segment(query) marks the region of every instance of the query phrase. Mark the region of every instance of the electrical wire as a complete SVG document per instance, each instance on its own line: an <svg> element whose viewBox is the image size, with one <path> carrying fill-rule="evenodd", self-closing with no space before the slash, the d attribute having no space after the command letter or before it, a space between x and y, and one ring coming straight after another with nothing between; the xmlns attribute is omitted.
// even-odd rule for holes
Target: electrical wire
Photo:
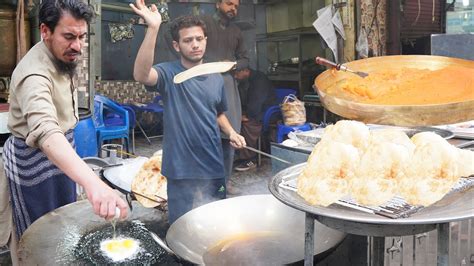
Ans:
<svg viewBox="0 0 474 266"><path fill-rule="evenodd" d="M418 12L415 20L412 24L412 25L416 25L420 16L421 12L421 0L418 0Z"/></svg>

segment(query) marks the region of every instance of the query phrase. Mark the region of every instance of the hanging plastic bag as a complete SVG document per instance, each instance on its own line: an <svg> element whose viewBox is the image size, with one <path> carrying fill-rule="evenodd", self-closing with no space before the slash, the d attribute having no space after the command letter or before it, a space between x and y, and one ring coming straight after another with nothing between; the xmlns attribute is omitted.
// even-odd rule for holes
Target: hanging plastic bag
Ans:
<svg viewBox="0 0 474 266"><path fill-rule="evenodd" d="M359 33L358 39L356 43L356 50L358 53L359 58L368 58L368 52L369 48L368 45L368 41L367 34L364 27L361 27Z"/></svg>
<svg viewBox="0 0 474 266"><path fill-rule="evenodd" d="M283 101L281 105L280 105L283 117L284 124L288 126L296 126L303 125L306 121L306 113L305 109L304 102L298 100L294 94L289 94L291 95L286 96Z"/></svg>

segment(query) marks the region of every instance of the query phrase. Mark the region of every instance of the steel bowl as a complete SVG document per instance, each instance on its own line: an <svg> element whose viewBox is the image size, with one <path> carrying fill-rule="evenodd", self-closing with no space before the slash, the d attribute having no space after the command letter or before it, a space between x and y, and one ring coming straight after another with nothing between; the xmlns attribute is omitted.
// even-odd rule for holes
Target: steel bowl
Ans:
<svg viewBox="0 0 474 266"><path fill-rule="evenodd" d="M474 194L474 187L470 187L467 191L450 193L439 201L412 214L407 218L393 219L378 215L364 212L336 204L332 204L326 207L312 205L294 191L284 188L280 186L282 180L297 178L307 164L302 163L283 170L278 173L274 176L269 184L270 192L279 200L285 204L297 209L311 214L320 222L332 228L356 235L385 236L396 236L413 235L419 233L430 231L435 229L437 224L447 223L457 221L474 218L474 206L473 202Z"/></svg>
<svg viewBox="0 0 474 266"><path fill-rule="evenodd" d="M213 202L194 209L190 211L175 221L170 227L167 233L166 239L170 248L183 259L199 265L210 263L210 265L254 265L282 265L299 261L304 258L304 234L305 224L304 213L282 204L270 194L241 196ZM340 243L345 237L344 233L329 228L319 223L315 223L315 229L318 233L318 238L314 247L314 256L327 252ZM212 263L214 256L208 256L215 251L214 247L219 247L219 243L224 243L222 250L226 249L233 250L232 257L225 263ZM239 240L249 238L243 243Z"/></svg>

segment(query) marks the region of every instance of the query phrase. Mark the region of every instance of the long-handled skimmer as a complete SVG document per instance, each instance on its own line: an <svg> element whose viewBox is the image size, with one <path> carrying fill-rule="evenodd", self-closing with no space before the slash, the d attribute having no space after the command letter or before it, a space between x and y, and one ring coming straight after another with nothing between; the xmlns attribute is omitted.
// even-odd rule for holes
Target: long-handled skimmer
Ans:
<svg viewBox="0 0 474 266"><path fill-rule="evenodd" d="M292 165L294 164L290 162L275 156L261 151L257 149L253 148L249 146L244 146L243 148L247 149L254 152L259 153L263 155L274 159L284 163L287 164Z"/></svg>
<svg viewBox="0 0 474 266"><path fill-rule="evenodd" d="M336 70L340 71L340 70L352 73L357 75L363 78L367 77L369 74L365 72L357 71L355 71L342 64L338 64L336 63L321 57L316 57L315 61L316 61L317 64L323 65L329 67L335 68Z"/></svg>

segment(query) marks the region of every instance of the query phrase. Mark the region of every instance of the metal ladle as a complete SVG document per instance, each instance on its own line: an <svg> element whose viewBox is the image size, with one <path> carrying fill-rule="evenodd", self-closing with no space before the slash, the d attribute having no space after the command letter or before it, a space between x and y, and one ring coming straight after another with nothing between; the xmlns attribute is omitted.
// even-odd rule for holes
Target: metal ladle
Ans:
<svg viewBox="0 0 474 266"><path fill-rule="evenodd" d="M323 65L329 67L334 68L339 71L341 70L344 71L349 72L353 74L357 75L363 78L367 77L369 74L365 72L357 71L355 71L342 64L338 64L336 63L321 57L316 57L315 61L316 61L317 64Z"/></svg>

